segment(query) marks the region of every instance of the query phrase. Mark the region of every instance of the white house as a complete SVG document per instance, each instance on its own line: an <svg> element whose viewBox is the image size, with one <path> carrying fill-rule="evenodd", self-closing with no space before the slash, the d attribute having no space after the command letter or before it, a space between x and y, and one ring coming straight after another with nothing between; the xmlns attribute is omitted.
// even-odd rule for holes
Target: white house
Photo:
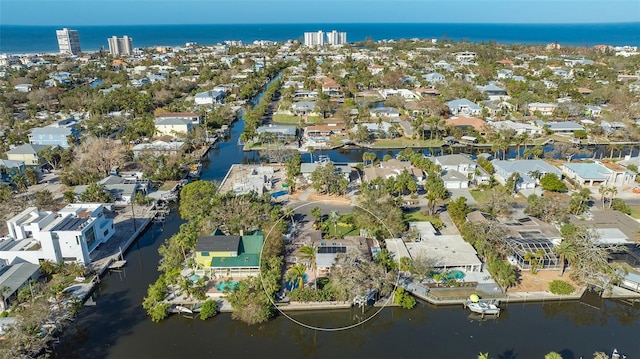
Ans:
<svg viewBox="0 0 640 359"><path fill-rule="evenodd" d="M37 264L42 260L49 260L56 263L65 262L76 262L86 265L91 262L90 254L101 244L107 242L115 232L113 220L105 216L105 209L102 204L92 203L74 203L63 207L57 214L47 211L40 211L35 207L30 207L7 221L10 236L0 242L0 258L12 263L16 258L30 263Z"/></svg>
<svg viewBox="0 0 640 359"><path fill-rule="evenodd" d="M440 83L444 83L446 80L445 76L441 74L436 72L435 72L430 73L425 75L422 75L422 77L427 83L432 84Z"/></svg>
<svg viewBox="0 0 640 359"><path fill-rule="evenodd" d="M505 120L503 121L489 121L487 124L497 130L506 129L515 131L516 135L521 135L522 133L526 133L531 136L541 135L543 133L543 129L539 127L530 124L522 123L517 123L510 120Z"/></svg>
<svg viewBox="0 0 640 359"><path fill-rule="evenodd" d="M477 104L465 98L461 99L458 99L450 101L446 103L450 111L451 115L467 115L476 116L480 115L482 111L481 107Z"/></svg>
<svg viewBox="0 0 640 359"><path fill-rule="evenodd" d="M208 91L202 92L195 94L194 101L196 105L206 105L219 104L223 101L225 93L223 90L212 90Z"/></svg>
<svg viewBox="0 0 640 359"><path fill-rule="evenodd" d="M565 163L562 167L563 173L568 177L578 182L583 186L594 186L599 185L620 187L633 184L636 175L619 164L607 162L597 161L593 163Z"/></svg>
<svg viewBox="0 0 640 359"><path fill-rule="evenodd" d="M551 116L555 110L557 106L556 104L550 103L539 103L535 102L537 103L528 103L527 108L528 112L532 114L536 112L540 112L541 115L546 116Z"/></svg>
<svg viewBox="0 0 640 359"><path fill-rule="evenodd" d="M551 173L555 174L558 178L562 178L562 172L557 168L542 160L519 160L511 161L495 159L491 161L495 171L494 176L501 184L505 184L512 174L515 172L519 173L520 179L516 185L516 190L531 189L535 189L536 185L536 179L528 175L534 171L539 172L541 176Z"/></svg>

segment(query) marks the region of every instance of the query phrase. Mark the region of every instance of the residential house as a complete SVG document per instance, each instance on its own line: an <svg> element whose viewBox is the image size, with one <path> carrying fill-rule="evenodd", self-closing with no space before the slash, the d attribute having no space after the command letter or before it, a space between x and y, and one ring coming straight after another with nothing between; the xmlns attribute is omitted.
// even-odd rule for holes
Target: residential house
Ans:
<svg viewBox="0 0 640 359"><path fill-rule="evenodd" d="M373 76L374 74L374 76L380 73L384 70L384 66L383 66L375 64L370 66L369 65L368 69Z"/></svg>
<svg viewBox="0 0 640 359"><path fill-rule="evenodd" d="M319 125L311 125L304 128L304 137L312 141L329 141L331 135L343 135L345 129L343 124L335 124Z"/></svg>
<svg viewBox="0 0 640 359"><path fill-rule="evenodd" d="M618 164L611 162L606 162L596 161L592 163L565 163L562 167L563 172L566 176L576 181L582 186L600 186L598 185L620 187L633 184L635 180L635 174L624 167Z"/></svg>
<svg viewBox="0 0 640 359"><path fill-rule="evenodd" d="M472 52L464 51L465 52L456 53L455 57L457 62L466 62L475 60L476 56L476 53Z"/></svg>
<svg viewBox="0 0 640 359"><path fill-rule="evenodd" d="M318 91L312 90L314 91L306 90L301 90L303 89L294 91L293 98L297 100L302 99L308 99L317 98L318 96Z"/></svg>
<svg viewBox="0 0 640 359"><path fill-rule="evenodd" d="M159 121L167 119L177 119L182 120L189 123L193 126L201 125L202 121L201 115L195 113L185 112L175 113L169 112L171 113L164 113L156 115L154 119L156 123Z"/></svg>
<svg viewBox="0 0 640 359"><path fill-rule="evenodd" d="M190 121L178 118L163 118L161 119L156 119L155 124L156 132L162 136L168 136L175 137L181 135L185 135L193 130L194 126Z"/></svg>
<svg viewBox="0 0 640 359"><path fill-rule="evenodd" d="M363 181L371 181L378 177L385 179L394 178L406 170L418 182L422 182L425 178L424 174L422 170L412 165L407 161L400 161L396 159L392 159L387 161L382 161L376 166L365 167Z"/></svg>
<svg viewBox="0 0 640 359"><path fill-rule="evenodd" d="M322 93L324 93L332 97L343 97L344 94L340 85L334 80L325 76L318 79L321 84Z"/></svg>
<svg viewBox="0 0 640 359"><path fill-rule="evenodd" d="M7 221L7 226L9 230L9 237L0 243L0 258L12 263L16 258L36 265L43 260L50 260L56 263L65 262L76 262L86 265L91 262L91 254L100 244L105 243L114 235L115 231L112 219L106 217L105 209L102 204L90 203L73 203L66 206L56 213L40 211L35 207L30 207Z"/></svg>
<svg viewBox="0 0 640 359"><path fill-rule="evenodd" d="M463 133L473 133L474 131L482 135L486 132L486 128L487 124L484 120L474 117L469 117L462 116L458 117L452 117L445 120L445 123L449 126L462 129Z"/></svg>
<svg viewBox="0 0 640 359"><path fill-rule="evenodd" d="M158 140L150 143L142 143L138 144L131 149L133 153L134 159L138 157L143 154L150 154L156 156L170 156L175 155L182 152L185 142L177 141L173 142L169 142Z"/></svg>
<svg viewBox="0 0 640 359"><path fill-rule="evenodd" d="M469 177L457 171L452 170L442 171L441 177L445 186L445 188L450 189L455 189L468 188L469 182Z"/></svg>
<svg viewBox="0 0 640 359"><path fill-rule="evenodd" d="M311 115L315 114L315 108L316 102L314 101L301 101L297 102L294 102L291 106L293 114L305 116L306 115Z"/></svg>
<svg viewBox="0 0 640 359"><path fill-rule="evenodd" d="M477 86L477 89L487 96L491 101L502 100L508 99L509 97L506 90L491 83L485 86Z"/></svg>
<svg viewBox="0 0 640 359"><path fill-rule="evenodd" d="M514 131L516 135L522 135L520 134L525 133L531 136L538 136L543 134L543 129L539 127L530 124L513 122L512 120L505 120L503 121L489 121L487 124L497 130L501 130L505 129Z"/></svg>
<svg viewBox="0 0 640 359"><path fill-rule="evenodd" d="M103 185L113 200L120 203L130 204L137 192L140 192L145 195L147 194L150 188L150 184L149 180L136 177L124 177L117 175L109 175L98 182L98 184ZM74 194L79 198L86 190L88 186L86 185L79 185L74 188Z"/></svg>
<svg viewBox="0 0 640 359"><path fill-rule="evenodd" d="M450 101L446 103L450 111L451 115L465 115L476 116L480 115L482 110L480 106L473 102L463 98L464 99L458 99Z"/></svg>
<svg viewBox="0 0 640 359"><path fill-rule="evenodd" d="M560 179L562 176L562 172L557 168L542 160L521 160L509 161L495 159L491 161L495 171L494 176L501 184L505 184L512 174L517 172L520 176L520 180L516 184L516 190L535 189L537 180L529 175L534 171L538 171L542 177L543 176L549 173L556 174Z"/></svg>
<svg viewBox="0 0 640 359"><path fill-rule="evenodd" d="M533 114L537 112L544 116L552 116L557 106L556 104L552 103L543 103L533 102L535 103L530 103L527 105L527 109L530 114Z"/></svg>
<svg viewBox="0 0 640 359"><path fill-rule="evenodd" d="M29 143L18 146L5 152L9 160L23 162L27 166L39 166L45 163L47 161L40 156L41 151L51 146L45 145L41 145L33 144Z"/></svg>
<svg viewBox="0 0 640 359"><path fill-rule="evenodd" d="M323 162L301 163L301 173L303 177L307 182L311 182L311 176L314 171L319 167L324 166L329 163L333 163L336 172L343 176L349 182L352 169L350 165L345 163L334 163L330 161L325 161Z"/></svg>
<svg viewBox="0 0 640 359"><path fill-rule="evenodd" d="M196 105L205 105L222 104L225 94L224 90L211 90L207 91L198 93L194 96L194 101Z"/></svg>
<svg viewBox="0 0 640 359"><path fill-rule="evenodd" d="M59 146L65 149L71 147L70 143L76 142L80 136L80 131L77 125L78 121L72 118L60 121L59 121L49 126L37 128L33 128L29 136L29 142L34 145Z"/></svg>
<svg viewBox="0 0 640 359"><path fill-rule="evenodd" d="M32 85L30 84L17 84L19 85L15 85L14 88L17 92L26 93L31 92L32 88Z"/></svg>
<svg viewBox="0 0 640 359"><path fill-rule="evenodd" d="M612 134L618 131L623 131L626 129L626 125L622 122L617 122L601 121L600 125L603 130L604 131L609 134Z"/></svg>
<svg viewBox="0 0 640 359"><path fill-rule="evenodd" d="M386 247L389 251L393 259L398 262L404 257L411 259L423 258L432 263L435 271L443 271L456 269L468 272L482 272L482 263L478 257L475 249L458 234L452 235L444 235L439 233L430 222L424 222L410 222L409 227L418 232L420 237L414 242L405 242L401 239L395 238L385 239Z"/></svg>
<svg viewBox="0 0 640 359"><path fill-rule="evenodd" d="M5 181L10 182L12 178L18 175L24 175L25 165L24 161L6 160L0 158L0 181Z"/></svg>
<svg viewBox="0 0 640 359"><path fill-rule="evenodd" d="M555 246L561 242L561 235L556 227L540 220L534 217L526 216L521 218L503 223L508 230L507 234L503 239L509 254L508 261L522 270L555 270L560 269L563 265L556 255L554 250Z"/></svg>
<svg viewBox="0 0 640 359"><path fill-rule="evenodd" d="M433 157L428 158L436 164L440 166L443 171L456 171L465 175L465 176L474 175L476 170L478 167L475 161L467 156L459 154L452 154L448 155Z"/></svg>
<svg viewBox="0 0 640 359"><path fill-rule="evenodd" d="M511 79L513 76L513 71L509 69L501 69L497 71L497 79Z"/></svg>
<svg viewBox="0 0 640 359"><path fill-rule="evenodd" d="M434 68L452 72L455 71L455 68L444 60L441 60L433 64Z"/></svg>
<svg viewBox="0 0 640 359"><path fill-rule="evenodd" d="M592 105L587 105L585 106L584 115L593 118L598 118L600 117L602 112L602 108L600 106Z"/></svg>
<svg viewBox="0 0 640 359"><path fill-rule="evenodd" d="M309 235L302 238L302 242L310 246L316 248L315 264L319 277L328 275L336 260L337 255L341 253L358 252L367 260L371 260L372 256L371 249L373 245L373 241L361 236L346 236L342 239L323 239L322 236L315 233L309 233ZM312 268L312 263L309 263L307 259L303 258L296 258L296 262L304 265L308 268ZM308 231L315 232L317 231Z"/></svg>
<svg viewBox="0 0 640 359"><path fill-rule="evenodd" d="M199 237L196 245L195 252L196 262L201 269L195 273L205 275L211 278L241 278L255 276L260 273L260 258L262 247L264 244L264 235L261 231L257 230L248 234L240 233L240 235L225 235L218 230L212 235Z"/></svg>
<svg viewBox="0 0 640 359"><path fill-rule="evenodd" d="M398 96L404 98L404 99L415 100L420 98L420 96L412 91L405 89L381 89L383 90L379 90L379 94L385 99L386 99L391 96Z"/></svg>
<svg viewBox="0 0 640 359"><path fill-rule="evenodd" d="M553 133L558 135L569 136L573 136L575 131L582 130L586 130L583 126L575 122L570 121L558 122L544 122L538 119L535 123L542 129L546 128Z"/></svg>
<svg viewBox="0 0 640 359"><path fill-rule="evenodd" d="M428 74L422 75L422 77L427 83L431 84L444 83L446 80L445 76L441 74L436 72L433 72Z"/></svg>
<svg viewBox="0 0 640 359"><path fill-rule="evenodd" d="M32 280L37 280L40 276L40 268L39 264L35 264L19 260L15 260L12 264L6 265L4 263L0 264L0 288L1 290L0 295L3 299L0 303L0 310L5 311L9 309L12 303L13 303L17 300L19 290L24 287L29 285ZM0 247L2 244L0 241Z"/></svg>
<svg viewBox="0 0 640 359"><path fill-rule="evenodd" d="M397 137L397 133L394 127L388 122L383 121L379 123L360 123L353 127L352 131L356 132L359 126L364 126L370 134L377 138Z"/></svg>
<svg viewBox="0 0 640 359"><path fill-rule="evenodd" d="M297 135L297 127L294 125L280 125L268 124L270 125L261 126L256 129L256 133L258 136L268 134L274 137L276 141L283 142L290 142L296 139Z"/></svg>
<svg viewBox="0 0 640 359"><path fill-rule="evenodd" d="M378 108L373 108L369 110L370 116L374 118L382 117L383 118L398 118L400 117L400 113L397 109L390 107L376 107Z"/></svg>

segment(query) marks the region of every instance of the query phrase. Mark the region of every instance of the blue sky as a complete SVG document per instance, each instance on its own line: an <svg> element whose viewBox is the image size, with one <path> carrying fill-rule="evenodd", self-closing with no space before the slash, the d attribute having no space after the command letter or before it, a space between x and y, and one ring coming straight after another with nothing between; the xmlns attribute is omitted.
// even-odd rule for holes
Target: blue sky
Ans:
<svg viewBox="0 0 640 359"><path fill-rule="evenodd" d="M416 23L427 22L450 23L592 23L615 22L640 22L640 0L412 0L272 0L185 0L181 1L171 0L0 0L0 25L103 25L166 24L315 23L388 23L409 22Z"/></svg>

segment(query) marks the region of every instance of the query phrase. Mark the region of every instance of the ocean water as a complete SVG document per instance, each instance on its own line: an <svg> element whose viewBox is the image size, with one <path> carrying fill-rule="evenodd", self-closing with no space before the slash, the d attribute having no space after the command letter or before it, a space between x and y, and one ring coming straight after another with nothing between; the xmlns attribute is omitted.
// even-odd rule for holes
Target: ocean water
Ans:
<svg viewBox="0 0 640 359"><path fill-rule="evenodd" d="M120 37L126 34L133 39L133 47L145 47L159 45L175 46L193 42L203 45L211 45L227 40L241 40L248 43L258 40L284 41L289 39L302 40L304 32L321 30L326 31L334 30L347 32L347 42L361 41L370 38L374 40L419 38L424 39L448 39L457 41L484 42L494 41L499 43L542 44L557 42L562 45L579 46L591 46L599 44L640 46L640 23L590 24L399 24L358 24L249 24L227 25L179 25L85 26L69 27L79 31L82 51L95 51L101 48L108 48L107 38L116 35ZM55 30L64 26L16 26L0 25L0 53L31 53L42 52L49 53L58 51Z"/></svg>

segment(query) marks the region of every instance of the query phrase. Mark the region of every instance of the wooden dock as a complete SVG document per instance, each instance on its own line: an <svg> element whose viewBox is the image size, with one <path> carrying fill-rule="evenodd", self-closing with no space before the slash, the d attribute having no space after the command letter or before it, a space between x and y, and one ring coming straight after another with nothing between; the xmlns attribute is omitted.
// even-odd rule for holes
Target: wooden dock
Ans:
<svg viewBox="0 0 640 359"><path fill-rule="evenodd" d="M111 270L120 270L125 266L127 261L125 260L116 260L110 264L108 268Z"/></svg>

